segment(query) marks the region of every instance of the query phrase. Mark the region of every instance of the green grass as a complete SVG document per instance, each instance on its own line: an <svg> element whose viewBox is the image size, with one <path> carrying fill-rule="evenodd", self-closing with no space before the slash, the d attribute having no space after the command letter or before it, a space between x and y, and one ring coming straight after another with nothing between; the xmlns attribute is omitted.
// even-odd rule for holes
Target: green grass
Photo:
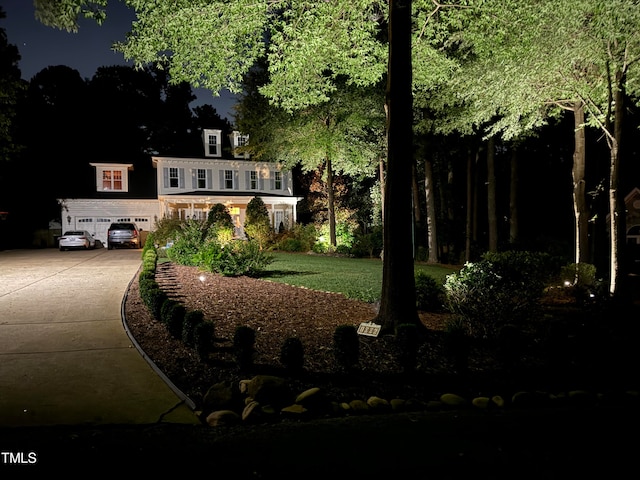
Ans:
<svg viewBox="0 0 640 480"><path fill-rule="evenodd" d="M382 260L376 259L352 258L293 253L273 252L274 261L267 267L261 276L262 279L322 291L340 293L349 298L369 302L374 302L380 299L382 279ZM458 269L448 266L416 263L415 270L424 271L435 279L444 283L445 277Z"/></svg>

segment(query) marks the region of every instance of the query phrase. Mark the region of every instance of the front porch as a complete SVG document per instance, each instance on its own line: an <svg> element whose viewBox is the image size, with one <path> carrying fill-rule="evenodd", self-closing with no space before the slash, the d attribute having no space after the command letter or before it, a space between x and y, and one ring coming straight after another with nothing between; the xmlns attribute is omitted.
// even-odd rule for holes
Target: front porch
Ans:
<svg viewBox="0 0 640 480"><path fill-rule="evenodd" d="M193 219L205 220L209 212L214 205L221 204L225 206L231 216L235 226L235 237L244 238L244 226L247 204L255 197L238 195L227 196L223 195L166 195L158 197L161 215L165 218L176 218L184 220ZM276 233L281 227L288 231L297 223L297 203L303 197L287 196L278 196L260 195L268 210L271 224Z"/></svg>

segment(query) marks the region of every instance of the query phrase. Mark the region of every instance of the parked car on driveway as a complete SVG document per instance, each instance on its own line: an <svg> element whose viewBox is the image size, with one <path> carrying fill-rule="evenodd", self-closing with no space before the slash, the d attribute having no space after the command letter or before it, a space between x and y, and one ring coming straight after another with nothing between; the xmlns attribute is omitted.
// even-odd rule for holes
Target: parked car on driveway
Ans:
<svg viewBox="0 0 640 480"><path fill-rule="evenodd" d="M59 239L58 245L60 251L71 249L94 249L96 246L96 241L93 235L89 232L85 230L66 231Z"/></svg>
<svg viewBox="0 0 640 480"><path fill-rule="evenodd" d="M125 246L133 248L142 248L140 230L135 223L129 223L121 222L119 223L112 223L108 229L107 246L109 250L117 246Z"/></svg>

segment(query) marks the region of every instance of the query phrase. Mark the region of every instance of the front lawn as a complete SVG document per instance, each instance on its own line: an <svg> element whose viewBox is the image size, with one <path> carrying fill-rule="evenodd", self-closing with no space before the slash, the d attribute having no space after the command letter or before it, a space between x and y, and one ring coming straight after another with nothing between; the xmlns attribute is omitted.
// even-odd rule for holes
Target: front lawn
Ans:
<svg viewBox="0 0 640 480"><path fill-rule="evenodd" d="M371 303L380 300L383 267L381 259L355 258L297 253L273 252L273 261L265 270L261 278L272 281L322 291L340 293L349 298ZM416 263L415 271L423 271L443 283L447 275L458 270L458 267L420 263Z"/></svg>

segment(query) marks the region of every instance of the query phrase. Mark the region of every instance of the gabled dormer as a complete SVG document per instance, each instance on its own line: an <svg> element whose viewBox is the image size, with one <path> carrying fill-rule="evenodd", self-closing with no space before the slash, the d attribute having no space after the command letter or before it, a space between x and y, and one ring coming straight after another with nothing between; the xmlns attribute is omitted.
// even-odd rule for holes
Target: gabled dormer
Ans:
<svg viewBox="0 0 640 480"><path fill-rule="evenodd" d="M237 131L233 131L230 136L231 144L234 158L239 159L250 159L250 154L243 152L239 152L238 149L247 145L248 143L248 135L242 134Z"/></svg>
<svg viewBox="0 0 640 480"><path fill-rule="evenodd" d="M96 192L112 192L116 193L127 192L129 191L129 181L128 172L133 169L133 164L99 163L90 163L96 170Z"/></svg>
<svg viewBox="0 0 640 480"><path fill-rule="evenodd" d="M222 158L222 131L219 129L203 129L203 141L205 157L214 158Z"/></svg>

